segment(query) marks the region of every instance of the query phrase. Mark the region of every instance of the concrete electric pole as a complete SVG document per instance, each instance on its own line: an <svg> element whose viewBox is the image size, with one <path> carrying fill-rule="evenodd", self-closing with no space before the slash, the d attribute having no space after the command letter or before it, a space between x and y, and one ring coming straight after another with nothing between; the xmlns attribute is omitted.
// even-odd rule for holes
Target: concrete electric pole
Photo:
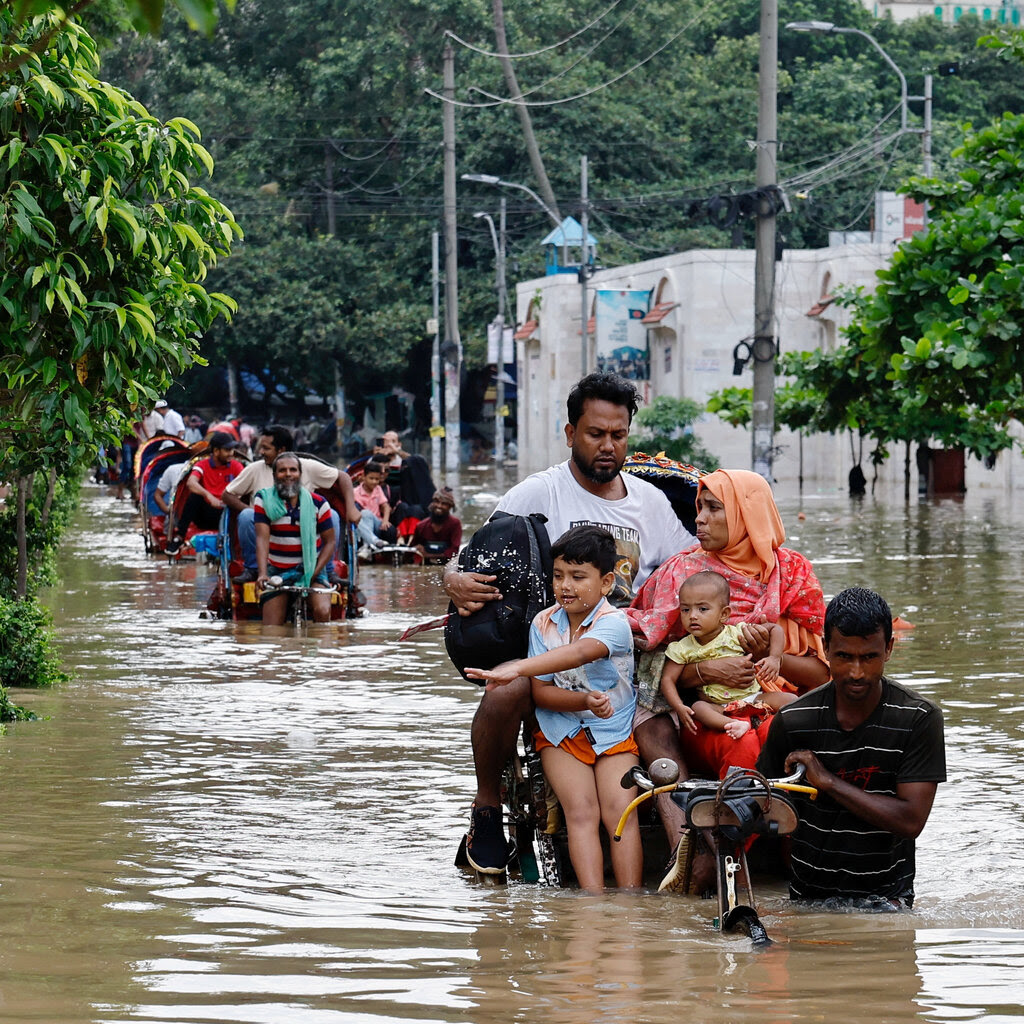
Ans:
<svg viewBox="0 0 1024 1024"><path fill-rule="evenodd" d="M773 482L775 356L776 352L774 302L776 230L775 210L777 181L777 113L776 109L778 12L776 0L761 0L759 80L759 101L756 182L760 198L756 226L754 335L753 339L752 470Z"/></svg>
<svg viewBox="0 0 1024 1024"><path fill-rule="evenodd" d="M445 293L445 339L441 354L445 381L444 397L445 413L445 471L452 474L459 472L461 440L460 386L462 353L458 322L456 168L455 137L455 94L454 55L451 43L447 41L444 51L444 94L447 101L443 105L444 189Z"/></svg>

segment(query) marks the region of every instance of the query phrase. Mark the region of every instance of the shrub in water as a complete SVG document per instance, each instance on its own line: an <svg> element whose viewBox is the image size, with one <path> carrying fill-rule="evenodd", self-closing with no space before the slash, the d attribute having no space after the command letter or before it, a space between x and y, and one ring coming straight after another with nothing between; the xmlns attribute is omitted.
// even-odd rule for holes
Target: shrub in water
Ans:
<svg viewBox="0 0 1024 1024"><path fill-rule="evenodd" d="M60 670L57 657L51 646L52 637L48 612L31 601L22 601L0 598L0 686L39 687L66 680L68 676ZM5 696L0 707L7 704Z"/></svg>

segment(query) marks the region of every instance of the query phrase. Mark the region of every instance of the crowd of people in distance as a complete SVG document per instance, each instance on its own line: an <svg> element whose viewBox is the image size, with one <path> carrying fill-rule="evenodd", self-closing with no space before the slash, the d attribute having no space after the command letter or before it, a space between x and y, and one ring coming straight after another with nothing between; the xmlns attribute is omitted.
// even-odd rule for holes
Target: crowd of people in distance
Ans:
<svg viewBox="0 0 1024 1024"><path fill-rule="evenodd" d="M416 551L423 562L445 561L460 549L462 530L450 488L435 489L425 460L402 449L397 432L387 432L366 462L356 487L347 472L314 456L297 455L298 441L290 429L274 423L260 429L238 419L207 423L195 415L181 417L163 398L138 420L118 453L116 495L122 498L127 488L135 497L134 465L137 446L163 436L168 444L206 442L199 458L170 465L161 474L152 497L156 506L172 524L163 551L176 556L194 530L217 532L225 507L233 515L243 569L230 578L236 584L255 583L262 594L269 578L314 580L334 588L343 582L336 568L347 556L347 524L352 523L367 553L387 543L401 543ZM321 600L311 603L314 620L329 615ZM262 607L265 623L277 618L277 604ZM181 481L188 494L175 500Z"/></svg>
<svg viewBox="0 0 1024 1024"><path fill-rule="evenodd" d="M883 675L893 648L893 615L882 596L851 586L827 604L809 560L784 545L785 532L769 483L751 471L717 470L698 483L695 538L682 527L662 492L645 480L621 474L631 419L640 402L633 385L611 374L591 374L575 385L567 400L567 461L522 480L499 501L496 512L544 515L552 544L554 604L533 619L527 656L489 669L466 668L466 675L486 684L471 730L477 786L465 848L469 864L483 874L501 874L511 853L500 813L500 777L526 719L544 769L565 814L570 857L581 887L599 891L605 880L600 828L610 832L634 793L618 785L629 765L668 758L680 765L683 777L722 778L733 765L778 778L803 764L808 784L818 789L818 801L803 800L789 859L791 896L803 899L849 901L876 909L907 908L914 899L914 842L928 819L938 783L945 780L943 725L939 706ZM454 560L445 568L444 587L460 615L470 615L499 596L493 575L463 571ZM659 888L678 891L688 830L682 808L665 792L658 799L659 816L673 852ZM643 854L633 820L610 854L616 886L639 885ZM625 592L625 606L616 608L611 598Z"/></svg>
<svg viewBox="0 0 1024 1024"><path fill-rule="evenodd" d="M445 563L459 551L462 538L462 523L454 514L456 506L454 495L450 488L435 489L425 460L404 450L396 431L387 431L380 439L369 458L362 466L362 475L355 488L355 499L360 511L357 533L360 544L360 557L369 562L375 553L394 546L411 548L416 551L422 563Z"/></svg>

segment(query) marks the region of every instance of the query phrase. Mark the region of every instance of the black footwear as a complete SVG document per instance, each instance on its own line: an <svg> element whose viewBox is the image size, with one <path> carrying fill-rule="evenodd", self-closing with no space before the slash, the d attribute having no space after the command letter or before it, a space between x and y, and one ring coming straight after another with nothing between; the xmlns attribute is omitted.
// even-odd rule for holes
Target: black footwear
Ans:
<svg viewBox="0 0 1024 1024"><path fill-rule="evenodd" d="M165 547L165 553L170 556L176 555L180 550L182 546L182 541L178 538L172 538L167 543Z"/></svg>
<svg viewBox="0 0 1024 1024"><path fill-rule="evenodd" d="M231 577L231 582L235 584L242 585L248 583L255 582L258 578L258 573L256 569L245 568L242 573Z"/></svg>
<svg viewBox="0 0 1024 1024"><path fill-rule="evenodd" d="M679 840L669 859L666 873L661 882L658 891L681 892L686 893L689 883L687 868L690 842L690 834L689 830L683 830Z"/></svg>
<svg viewBox="0 0 1024 1024"><path fill-rule="evenodd" d="M466 843L466 856L471 866L481 874L504 874L511 852L511 845L504 835L501 810L497 807L489 806L472 809L471 824Z"/></svg>

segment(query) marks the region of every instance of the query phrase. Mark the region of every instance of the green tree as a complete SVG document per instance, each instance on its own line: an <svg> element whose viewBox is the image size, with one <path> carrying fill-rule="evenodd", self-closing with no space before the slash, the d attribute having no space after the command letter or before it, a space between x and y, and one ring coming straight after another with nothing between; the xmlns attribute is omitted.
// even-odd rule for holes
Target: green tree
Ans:
<svg viewBox="0 0 1024 1024"><path fill-rule="evenodd" d="M95 78L98 63L92 39L78 26L68 25L20 71L0 77L0 257L5 271L0 286L0 437L6 465L22 475L39 470L61 472L88 459L119 415L150 397L197 358L195 333L234 308L230 299L202 287L208 268L227 252L239 230L228 209L192 181L213 168L195 125L180 117L161 123L124 92Z"/></svg>
<svg viewBox="0 0 1024 1024"><path fill-rule="evenodd" d="M66 3L55 0L1 0L0 11L10 16L5 25L4 41L10 48L0 54L0 71L10 71L29 62L33 53L41 53L68 24L85 18L108 31L122 29L130 24L142 31L158 33L162 24L167 0L76 0ZM171 0L191 27L210 33L217 21L219 5L217 0ZM235 0L225 0L226 9L233 11ZM35 20L43 17L43 27Z"/></svg>
<svg viewBox="0 0 1024 1024"><path fill-rule="evenodd" d="M654 455L662 453L671 458L694 465L703 470L711 471L720 467L719 459L705 448L693 431L693 424L704 411L700 404L692 400L675 398L668 396L657 396L651 404L639 410L635 418L636 433L629 438L630 447Z"/></svg>
<svg viewBox="0 0 1024 1024"><path fill-rule="evenodd" d="M239 230L228 209L193 181L213 170L194 123L180 117L161 122L124 91L100 81L95 43L81 27L50 14L27 21L16 34L11 9L0 10L0 96L0 412L0 450L7 480L14 485L16 572L4 580L16 598L31 596L41 558L53 540L55 490L92 459L100 442L122 433L129 408L149 400L198 358L198 334L235 307L229 298L207 290L202 283L210 266L227 253Z"/></svg>

